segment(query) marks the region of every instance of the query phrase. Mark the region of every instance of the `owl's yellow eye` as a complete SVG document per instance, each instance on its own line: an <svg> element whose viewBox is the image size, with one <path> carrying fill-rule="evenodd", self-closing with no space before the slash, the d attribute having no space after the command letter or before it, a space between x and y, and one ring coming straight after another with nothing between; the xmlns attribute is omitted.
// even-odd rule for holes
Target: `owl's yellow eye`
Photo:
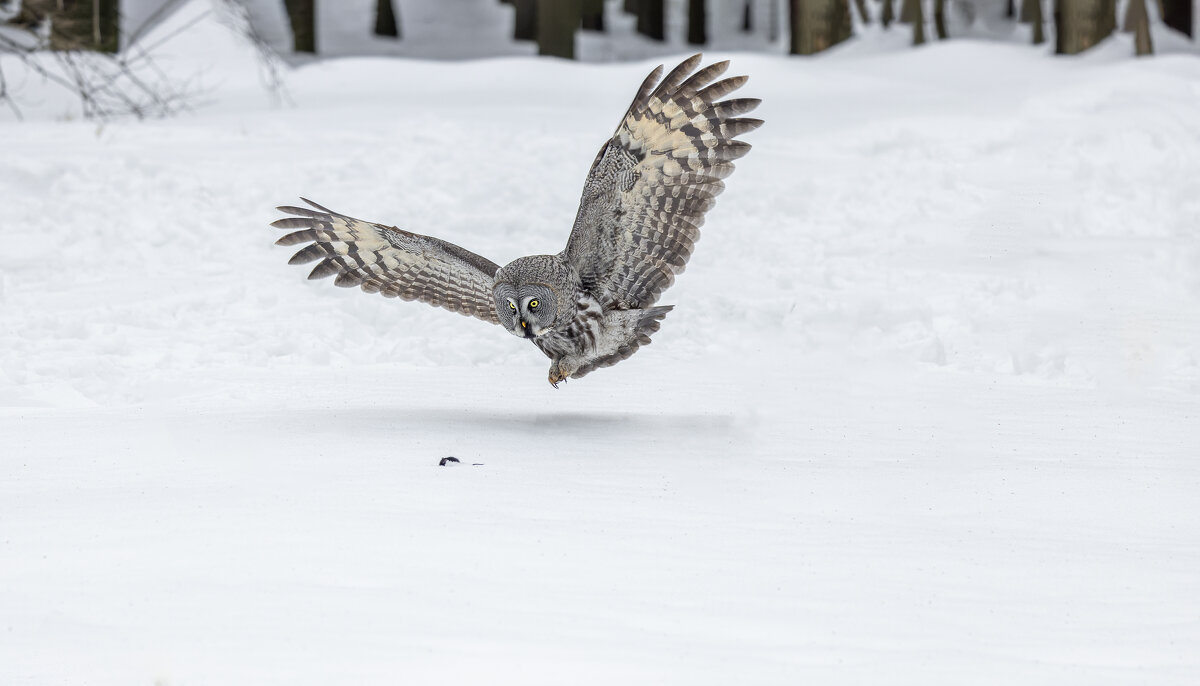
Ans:
<svg viewBox="0 0 1200 686"><path fill-rule="evenodd" d="M530 301L529 306L530 309L535 309L537 308L539 304L538 300L535 299Z"/></svg>
<svg viewBox="0 0 1200 686"><path fill-rule="evenodd" d="M509 305L510 305L510 309L515 310L517 309L515 303L510 302Z"/></svg>

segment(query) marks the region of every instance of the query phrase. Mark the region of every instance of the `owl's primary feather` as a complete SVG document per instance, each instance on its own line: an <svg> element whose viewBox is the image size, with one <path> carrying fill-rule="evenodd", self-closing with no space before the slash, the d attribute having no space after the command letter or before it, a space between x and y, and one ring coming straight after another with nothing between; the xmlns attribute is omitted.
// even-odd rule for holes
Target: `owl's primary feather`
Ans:
<svg viewBox="0 0 1200 686"><path fill-rule="evenodd" d="M281 245L308 244L292 257L292 265L320 260L308 278L336 275L335 284L426 303L504 326L511 334L532 340L551 360L551 384L620 362L648 342L672 306L651 307L685 266L699 237L699 229L738 159L749 151L750 145L734 138L763 124L761 120L739 117L757 107L759 99L721 99L747 82L745 75L719 80L729 62L720 62L696 71L701 57L695 54L662 78L661 65L646 78L612 137L600 149L586 179L580 205L566 248L558 254L522 257L503 267L447 241L342 215L305 200L314 209L286 206L278 208L294 216L273 222L276 227L295 230L276 241Z"/></svg>

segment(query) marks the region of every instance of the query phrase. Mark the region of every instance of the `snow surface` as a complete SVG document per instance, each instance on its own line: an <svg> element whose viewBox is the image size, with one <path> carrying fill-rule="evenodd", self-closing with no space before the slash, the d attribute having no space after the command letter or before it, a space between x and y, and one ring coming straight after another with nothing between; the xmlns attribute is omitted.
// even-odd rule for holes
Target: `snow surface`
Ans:
<svg viewBox="0 0 1200 686"><path fill-rule="evenodd" d="M622 364L551 390L542 354L498 329L442 311L306 281L274 241L273 206L305 195L343 212L445 237L499 261L562 247L586 168L652 63L589 65L522 57L452 64L361 58L311 64L289 76L296 108L274 109L259 89L251 53L210 20L180 38L173 68L205 67L214 106L176 121L102 126L67 119L54 91L3 66L27 96L46 93L26 123L1 122L0 409L0 684L1023 684L1194 684L1200 681L1200 127L1200 60L1179 56L1133 61L1124 35L1081 59L1052 59L1039 49L961 40L902 52L846 50L814 60L732 54L767 122L710 218L689 268L662 302L677 305L650 346Z"/></svg>

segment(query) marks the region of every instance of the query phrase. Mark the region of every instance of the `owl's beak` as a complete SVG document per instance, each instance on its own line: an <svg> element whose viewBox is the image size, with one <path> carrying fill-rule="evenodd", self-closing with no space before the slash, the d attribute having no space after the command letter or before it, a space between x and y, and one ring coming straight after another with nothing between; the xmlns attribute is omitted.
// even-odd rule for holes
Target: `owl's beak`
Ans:
<svg viewBox="0 0 1200 686"><path fill-rule="evenodd" d="M535 338L534 332L528 325L524 319L520 320L520 324L524 332L524 337L530 339Z"/></svg>

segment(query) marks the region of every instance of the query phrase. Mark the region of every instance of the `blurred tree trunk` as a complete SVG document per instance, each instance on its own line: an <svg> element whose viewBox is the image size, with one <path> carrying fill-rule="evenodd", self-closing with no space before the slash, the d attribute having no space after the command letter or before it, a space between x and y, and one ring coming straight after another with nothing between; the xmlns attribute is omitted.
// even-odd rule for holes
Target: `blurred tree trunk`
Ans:
<svg viewBox="0 0 1200 686"><path fill-rule="evenodd" d="M294 44L293 50L296 52L317 53L316 43L315 18L316 11L315 4L316 0L285 0L285 5L292 29Z"/></svg>
<svg viewBox="0 0 1200 686"><path fill-rule="evenodd" d="M583 0L582 13L581 28L587 30L603 32L605 30L604 21L604 0Z"/></svg>
<svg viewBox="0 0 1200 686"><path fill-rule="evenodd" d="M575 53L574 46L576 29L580 26L582 15L582 0L543 0L537 3L537 38L539 55L555 56L574 60Z"/></svg>
<svg viewBox="0 0 1200 686"><path fill-rule="evenodd" d="M870 23L870 17L866 3L866 0L855 0L856 7L860 16L861 21L864 25Z"/></svg>
<svg viewBox="0 0 1200 686"><path fill-rule="evenodd" d="M514 7L514 39L532 41L537 40L537 5L536 0L510 0Z"/></svg>
<svg viewBox="0 0 1200 686"><path fill-rule="evenodd" d="M376 11L375 34L380 36L400 38L399 23L392 4L393 0L377 0Z"/></svg>
<svg viewBox="0 0 1200 686"><path fill-rule="evenodd" d="M1149 19L1145 0L1129 0L1122 30L1135 33L1135 54L1138 56L1153 55L1153 48L1149 30Z"/></svg>
<svg viewBox="0 0 1200 686"><path fill-rule="evenodd" d="M1101 15L1101 28L1103 32L1103 37L1107 37L1117 30L1116 6L1117 0L1105 0L1102 2L1103 8Z"/></svg>
<svg viewBox="0 0 1200 686"><path fill-rule="evenodd" d="M850 9L848 0L790 0L791 24L791 54L809 55L818 53L851 37L851 23Z"/></svg>
<svg viewBox="0 0 1200 686"><path fill-rule="evenodd" d="M881 18L881 22L885 29L895 20L895 17L893 5L894 0L882 0L883 4Z"/></svg>
<svg viewBox="0 0 1200 686"><path fill-rule="evenodd" d="M1055 8L1056 54L1077 54L1095 45L1112 33L1115 28L1115 0L1056 0Z"/></svg>
<svg viewBox="0 0 1200 686"><path fill-rule="evenodd" d="M940 40L944 40L948 38L945 21L945 0L934 0L934 19L936 36Z"/></svg>
<svg viewBox="0 0 1200 686"><path fill-rule="evenodd" d="M1031 24L1033 31L1033 36L1032 41L1035 46L1045 42L1044 27L1044 19L1042 11L1041 0L1022 0L1019 21Z"/></svg>
<svg viewBox="0 0 1200 686"><path fill-rule="evenodd" d="M24 0L17 15L9 23L32 28L49 18L51 27L50 46L52 50L88 50L112 53L119 52L119 0Z"/></svg>
<svg viewBox="0 0 1200 686"><path fill-rule="evenodd" d="M751 0L744 0L741 27L742 32L749 33L753 31L753 17Z"/></svg>
<svg viewBox="0 0 1200 686"><path fill-rule="evenodd" d="M637 32L650 38L661 41L665 39L664 20L664 0L637 0L637 21L636 28Z"/></svg>
<svg viewBox="0 0 1200 686"><path fill-rule="evenodd" d="M924 21L922 0L904 0L901 11L900 18L900 23L911 23L913 26L913 45L919 45L925 43Z"/></svg>
<svg viewBox="0 0 1200 686"><path fill-rule="evenodd" d="M1162 14L1163 22L1168 26L1193 38L1193 0L1161 0Z"/></svg>
<svg viewBox="0 0 1200 686"><path fill-rule="evenodd" d="M638 14L638 8L639 0L623 0L622 9L625 13L636 15Z"/></svg>
<svg viewBox="0 0 1200 686"><path fill-rule="evenodd" d="M1015 13L1014 0L1006 0L1006 6L1005 17L1010 19L1014 17Z"/></svg>
<svg viewBox="0 0 1200 686"><path fill-rule="evenodd" d="M688 16L687 43L694 45L704 45L707 41L707 17L706 4L705 0L688 0Z"/></svg>
<svg viewBox="0 0 1200 686"><path fill-rule="evenodd" d="M1130 33L1134 32L1135 18L1134 20L1135 10L1135 2L1130 0L1126 5L1126 11L1120 27L1121 32L1126 33ZM1143 5L1141 9L1145 12L1145 6Z"/></svg>

